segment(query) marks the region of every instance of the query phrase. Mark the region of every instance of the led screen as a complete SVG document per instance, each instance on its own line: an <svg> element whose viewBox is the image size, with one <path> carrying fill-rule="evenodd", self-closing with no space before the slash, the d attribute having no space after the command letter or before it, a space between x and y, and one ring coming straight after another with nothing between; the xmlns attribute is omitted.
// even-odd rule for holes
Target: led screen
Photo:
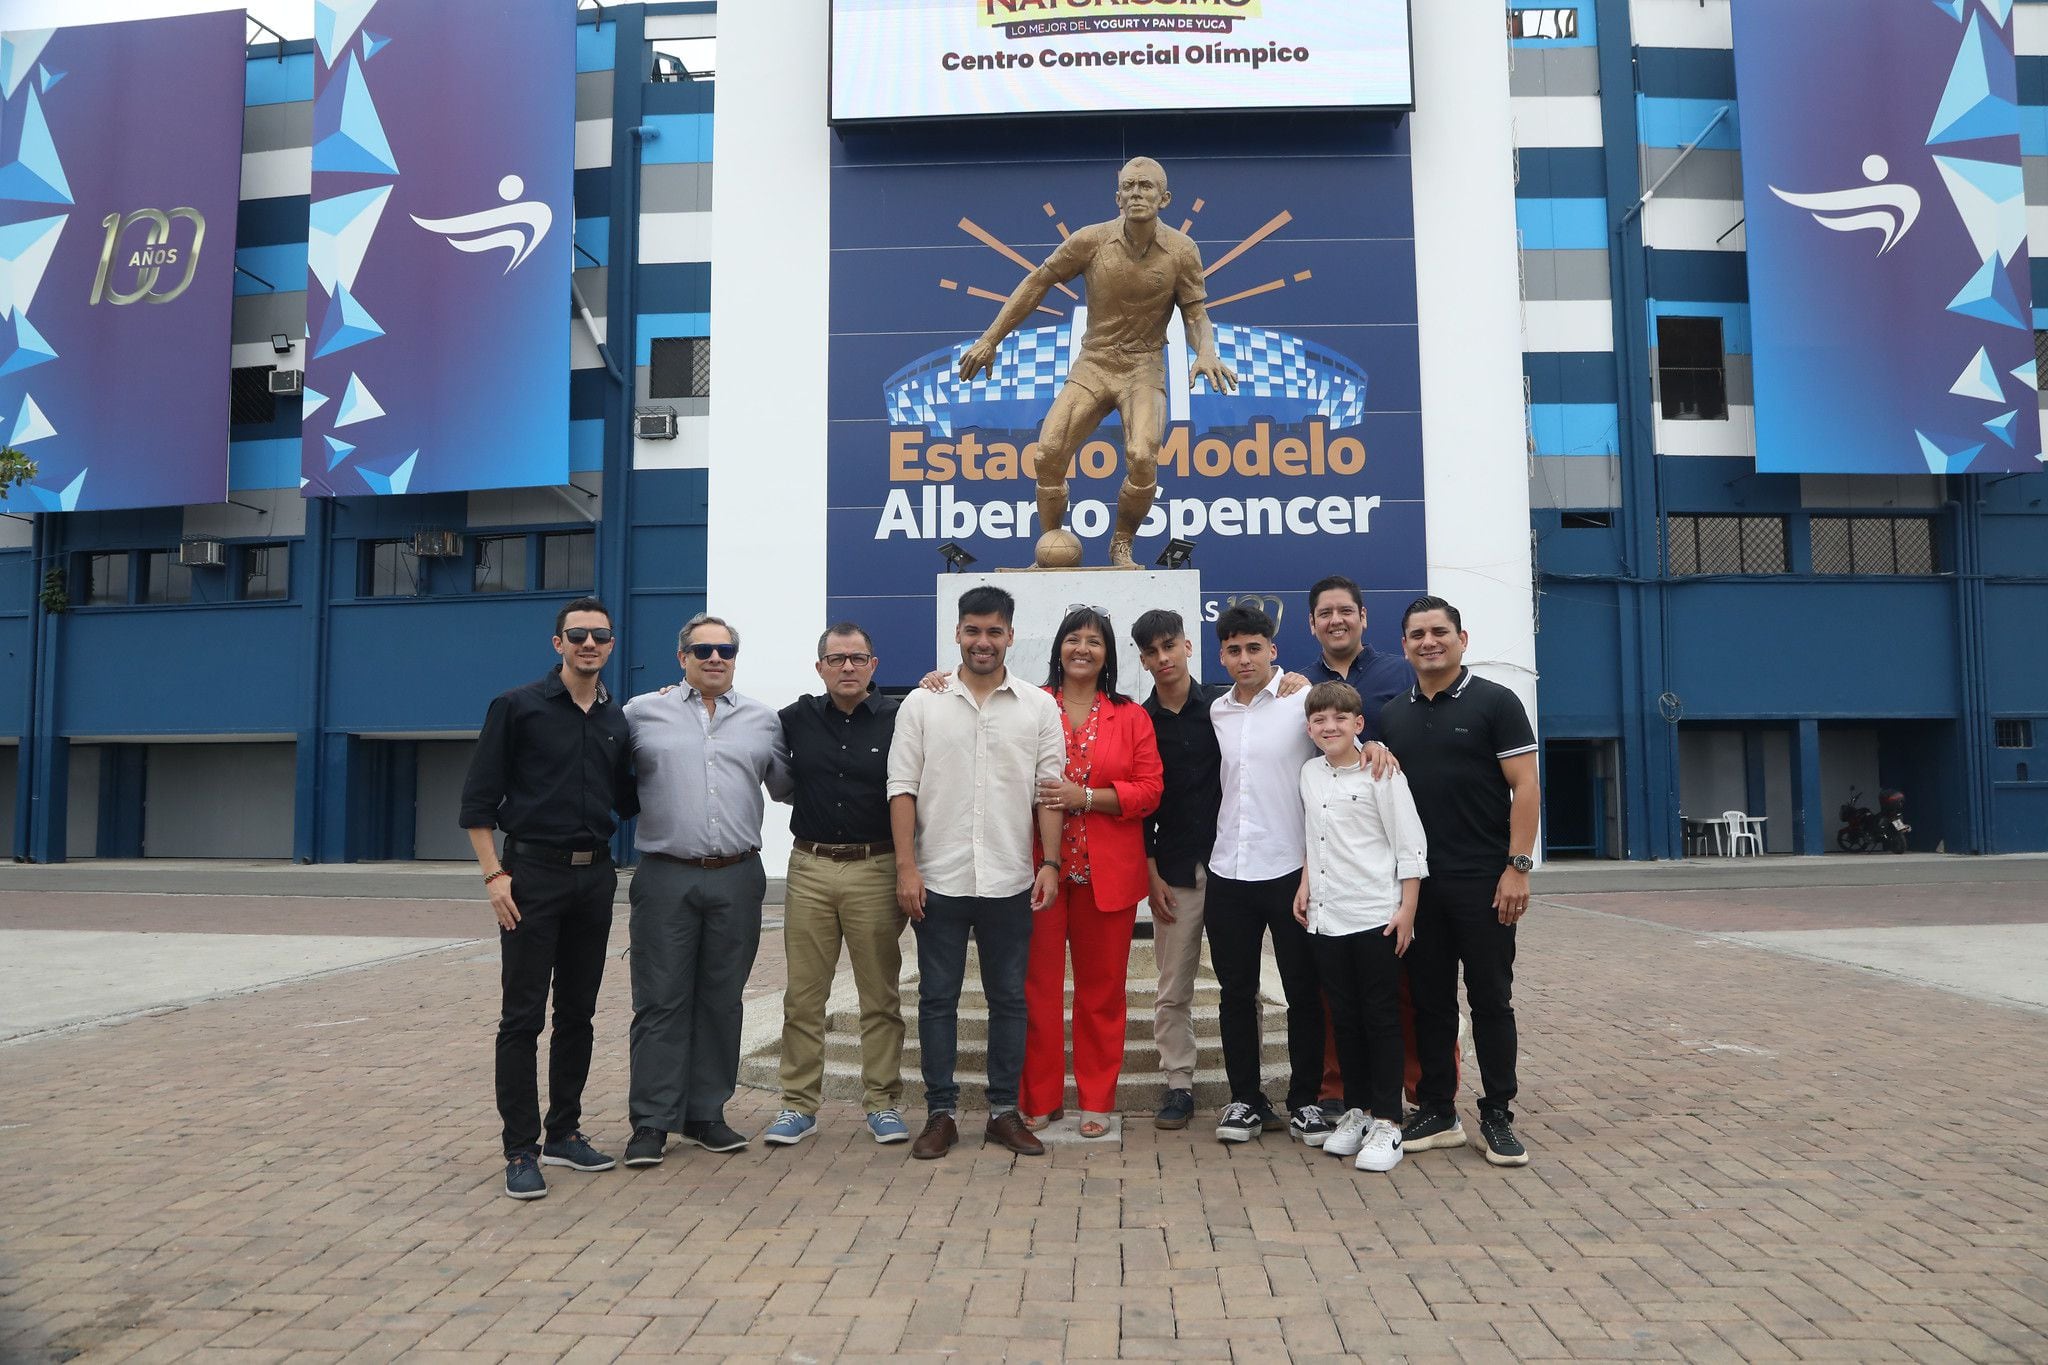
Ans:
<svg viewBox="0 0 2048 1365"><path fill-rule="evenodd" d="M953 117L1160 111L1412 107L1408 0L833 0L831 118L837 122Z"/></svg>

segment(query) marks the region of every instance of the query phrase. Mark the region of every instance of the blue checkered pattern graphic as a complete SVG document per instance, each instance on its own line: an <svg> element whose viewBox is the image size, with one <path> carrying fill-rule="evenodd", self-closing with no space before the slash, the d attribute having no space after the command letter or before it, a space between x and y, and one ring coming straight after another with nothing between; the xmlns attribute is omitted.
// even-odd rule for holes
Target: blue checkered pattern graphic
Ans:
<svg viewBox="0 0 2048 1365"><path fill-rule="evenodd" d="M1050 402L1067 375L1072 346L1070 323L1014 334L999 347L993 377L983 376L963 385L954 375L967 343L930 353L892 376L885 385L885 404L892 425L921 426L951 435L956 422L966 427L982 424L963 418L963 412L983 405ZM1296 420L1318 415L1339 430L1363 421L1367 378L1352 362L1283 332L1221 324L1214 329L1219 356L1241 376L1239 398L1285 402Z"/></svg>

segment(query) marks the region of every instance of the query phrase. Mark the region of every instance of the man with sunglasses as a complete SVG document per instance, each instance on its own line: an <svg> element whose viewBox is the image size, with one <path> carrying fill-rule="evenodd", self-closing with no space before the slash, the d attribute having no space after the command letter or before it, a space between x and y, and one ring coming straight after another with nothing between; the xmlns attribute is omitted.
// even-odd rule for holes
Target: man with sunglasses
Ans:
<svg viewBox="0 0 2048 1365"><path fill-rule="evenodd" d="M901 1065L905 1028L900 1005L901 935L907 920L895 898L896 868L886 788L888 763L899 703L872 687L877 664L870 636L855 622L839 622L819 636L816 669L826 692L801 698L779 712L796 787L783 919L787 973L781 1053L782 1109L762 1135L769 1145L794 1145L815 1132L822 1089L827 1005L843 942L859 999L862 1072L868 1128L876 1143L899 1143L910 1139L901 1111Z"/></svg>
<svg viewBox="0 0 2048 1365"><path fill-rule="evenodd" d="M506 1193L514 1199L539 1199L547 1194L540 1163L596 1172L612 1168L615 1159L594 1149L579 1130L582 1092L590 1065L593 1018L609 936L617 875L609 849L616 815L630 819L638 810L627 723L598 676L616 645L608 611L595 597L572 600L557 615L553 642L561 665L538 681L499 695L487 712L464 786L459 817L470 838L500 931L502 1005L496 1043L495 1084L507 1168ZM536 1083L537 1039L545 1021L551 979L556 1013L549 1058L550 1106L543 1126ZM493 827L505 832L502 859L493 843Z"/></svg>
<svg viewBox="0 0 2048 1365"><path fill-rule="evenodd" d="M724 1123L723 1107L737 1086L743 989L758 950L766 877L759 854L765 788L775 800L788 800L793 788L779 717L765 704L732 690L739 636L723 619L700 613L684 624L677 641L684 686L633 698L625 708L643 805L634 841L642 859L632 881L630 930L633 1018L630 1034L629 1104L633 1129L624 1161L630 1167L660 1164L669 1132L715 1153L739 1150L749 1140Z"/></svg>

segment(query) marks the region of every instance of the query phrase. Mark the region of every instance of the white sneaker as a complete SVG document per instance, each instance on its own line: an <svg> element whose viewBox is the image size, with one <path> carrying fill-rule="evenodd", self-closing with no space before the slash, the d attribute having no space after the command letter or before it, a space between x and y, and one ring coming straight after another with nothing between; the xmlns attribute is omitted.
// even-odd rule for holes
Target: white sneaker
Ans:
<svg viewBox="0 0 2048 1365"><path fill-rule="evenodd" d="M1374 1119L1365 1132L1362 1145L1354 1163L1355 1169L1363 1171L1389 1172L1402 1161L1402 1140L1400 1128L1386 1120Z"/></svg>
<svg viewBox="0 0 2048 1365"><path fill-rule="evenodd" d="M1354 1156L1361 1148L1370 1119L1363 1111L1354 1108L1345 1111L1340 1117L1334 1130L1324 1142L1322 1149L1325 1153L1342 1157Z"/></svg>

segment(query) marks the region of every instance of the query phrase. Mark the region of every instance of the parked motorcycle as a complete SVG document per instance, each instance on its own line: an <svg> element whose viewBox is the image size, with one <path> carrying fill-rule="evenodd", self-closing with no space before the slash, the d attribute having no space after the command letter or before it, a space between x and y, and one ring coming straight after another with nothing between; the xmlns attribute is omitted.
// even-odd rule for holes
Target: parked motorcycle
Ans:
<svg viewBox="0 0 2048 1365"><path fill-rule="evenodd" d="M1896 789L1881 789L1877 812L1861 805L1862 796L1860 790L1852 788L1850 799L1839 808L1839 817L1844 823L1836 835L1838 847L1847 852L1886 851L1902 855L1907 849L1906 836L1913 828L1903 818L1904 792Z"/></svg>

